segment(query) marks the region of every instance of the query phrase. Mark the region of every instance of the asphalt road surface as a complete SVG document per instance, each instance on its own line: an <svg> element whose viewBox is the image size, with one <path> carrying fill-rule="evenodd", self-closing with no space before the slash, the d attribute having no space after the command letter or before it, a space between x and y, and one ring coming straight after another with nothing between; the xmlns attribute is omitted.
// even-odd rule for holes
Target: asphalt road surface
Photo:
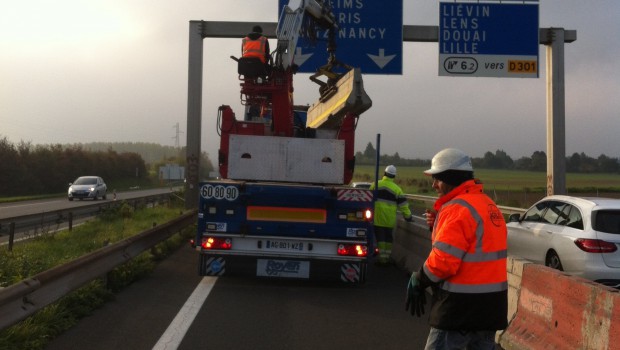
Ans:
<svg viewBox="0 0 620 350"><path fill-rule="evenodd" d="M371 267L367 284L355 287L338 284L303 281L258 279L253 277L201 277L197 275L197 253L187 245L158 265L151 275L133 284L117 295L115 299L51 342L46 349L52 350L81 349L247 349L375 349L423 349L428 332L427 317L413 317L403 309L407 273L395 267Z"/></svg>
<svg viewBox="0 0 620 350"><path fill-rule="evenodd" d="M58 198L35 200L16 202L0 203L0 219L4 219L24 215L36 214L58 210L77 207L83 205L96 203L92 199L68 201L66 196ZM138 198L146 196L172 192L172 188L155 188L157 189L136 190L121 192L117 192L116 200L120 200ZM108 192L106 200L99 199L99 201L114 201L112 192Z"/></svg>

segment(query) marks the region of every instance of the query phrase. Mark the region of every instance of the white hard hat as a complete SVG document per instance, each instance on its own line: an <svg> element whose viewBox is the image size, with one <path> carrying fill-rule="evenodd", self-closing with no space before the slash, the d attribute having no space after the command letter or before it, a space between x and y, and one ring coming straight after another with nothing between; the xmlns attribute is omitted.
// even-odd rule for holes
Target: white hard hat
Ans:
<svg viewBox="0 0 620 350"><path fill-rule="evenodd" d="M396 172L396 167L394 165L390 165L385 168L385 173L390 175L392 176L396 176L397 170Z"/></svg>
<svg viewBox="0 0 620 350"><path fill-rule="evenodd" d="M423 172L428 175L438 174L447 170L473 171L471 160L463 151L453 148L447 148L437 153L432 159L431 164L431 168Z"/></svg>
<svg viewBox="0 0 620 350"><path fill-rule="evenodd" d="M389 166L385 167L385 173L392 176L396 176L396 167L392 165L387 165Z"/></svg>

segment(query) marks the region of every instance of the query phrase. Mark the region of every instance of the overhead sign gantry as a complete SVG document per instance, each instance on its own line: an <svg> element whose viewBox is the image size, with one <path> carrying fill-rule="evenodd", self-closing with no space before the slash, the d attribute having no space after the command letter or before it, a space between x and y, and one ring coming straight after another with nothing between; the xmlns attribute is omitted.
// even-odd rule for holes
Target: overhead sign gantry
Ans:
<svg viewBox="0 0 620 350"><path fill-rule="evenodd" d="M185 199L187 208L193 208L197 207L199 173L198 172L201 152L203 61L203 38L243 38L252 25L259 24L264 28L266 34L270 37L275 37L276 23L266 22L222 22L190 21L189 26L188 89L187 124L187 175ZM547 175L548 189L548 194L561 194L566 192L565 176L564 102L564 44L577 40L577 34L575 30L565 30L561 28L538 28L539 42L547 47L547 60L546 64L547 80L547 141L548 171ZM403 25L399 31L402 42L439 42L439 26Z"/></svg>

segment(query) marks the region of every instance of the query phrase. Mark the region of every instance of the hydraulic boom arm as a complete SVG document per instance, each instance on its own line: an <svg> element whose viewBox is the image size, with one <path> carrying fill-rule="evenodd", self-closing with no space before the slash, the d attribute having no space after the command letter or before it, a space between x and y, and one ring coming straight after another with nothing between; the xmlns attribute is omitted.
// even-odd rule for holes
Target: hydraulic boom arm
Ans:
<svg viewBox="0 0 620 350"><path fill-rule="evenodd" d="M321 0L291 0L284 8L278 24L277 31L278 42L276 52L276 66L280 66L284 69L290 68L294 61L295 50L298 39L305 21L306 15L310 15L313 18L311 23L316 24L330 31L337 29L337 24L334 16L328 3ZM332 42L329 46L335 46Z"/></svg>

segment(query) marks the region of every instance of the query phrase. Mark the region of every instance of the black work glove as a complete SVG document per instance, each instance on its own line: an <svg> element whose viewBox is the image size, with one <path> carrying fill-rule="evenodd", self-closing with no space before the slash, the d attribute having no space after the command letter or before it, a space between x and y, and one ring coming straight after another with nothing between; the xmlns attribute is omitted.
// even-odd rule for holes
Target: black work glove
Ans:
<svg viewBox="0 0 620 350"><path fill-rule="evenodd" d="M410 216L405 218L405 221L410 222L414 221L413 220L413 218L411 214Z"/></svg>
<svg viewBox="0 0 620 350"><path fill-rule="evenodd" d="M417 278L417 274L414 272L411 277L409 281L407 286L406 301L405 310L410 312L412 316L415 315L419 317L425 313L426 296L424 289L420 288L419 282Z"/></svg>

